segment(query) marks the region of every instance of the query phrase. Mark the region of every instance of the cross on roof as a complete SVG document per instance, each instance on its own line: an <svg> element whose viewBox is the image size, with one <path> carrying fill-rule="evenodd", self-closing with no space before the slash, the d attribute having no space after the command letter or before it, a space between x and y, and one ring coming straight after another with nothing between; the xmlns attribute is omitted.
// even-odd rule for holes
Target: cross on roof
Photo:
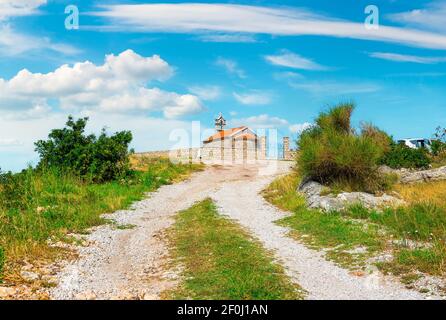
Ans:
<svg viewBox="0 0 446 320"><path fill-rule="evenodd" d="M226 121L223 117L221 112L220 112L218 117L215 120L215 127L217 131L222 131L226 125Z"/></svg>

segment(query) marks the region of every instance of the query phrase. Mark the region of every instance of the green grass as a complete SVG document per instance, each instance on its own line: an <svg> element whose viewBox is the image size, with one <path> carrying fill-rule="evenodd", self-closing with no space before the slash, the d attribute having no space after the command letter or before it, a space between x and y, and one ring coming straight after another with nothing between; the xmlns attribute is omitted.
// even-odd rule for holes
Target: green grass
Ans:
<svg viewBox="0 0 446 320"><path fill-rule="evenodd" d="M394 209L390 208L380 212L358 208L356 211L349 210L344 213L349 216L367 220L380 225L386 228L388 234L392 234L395 239L406 239L411 241L415 241L421 244L426 244L426 247L413 249L402 246L394 246L394 260L390 262L382 263L378 265L384 271L399 275L409 274L413 272L418 271L433 275L446 275L446 212L444 208L432 203L415 203L406 207L402 207Z"/></svg>
<svg viewBox="0 0 446 320"><path fill-rule="evenodd" d="M140 161L139 165L145 171L136 171L132 177L125 180L99 184L90 184L70 175L51 170L40 173L30 169L20 175L11 191L16 193L10 195L0 189L0 248L4 249L5 263L5 278L17 271L16 266L23 260L48 259L60 254L60 250L53 249L46 244L48 239L65 240L67 233L84 233L88 228L105 223L100 214L112 212L119 209L127 208L132 202L142 199L145 192L155 190L161 185L171 183L188 175L193 171L200 169L200 165L181 164L177 165L170 163L168 159L152 159Z"/></svg>
<svg viewBox="0 0 446 320"><path fill-rule="evenodd" d="M331 259L345 267L357 267L363 265L365 259L385 250L393 250L394 260L377 264L383 271L403 276L411 275L415 272L421 272L432 275L442 276L446 274L446 201L434 196L444 194L444 183L439 183L434 186L429 186L429 193L425 192L427 187L423 184L410 186L410 195L417 194L414 189L421 189L423 193L435 198L435 202L414 202L405 207L385 209L381 212L366 209L360 206L353 206L347 210L340 212L323 213L318 210L311 210L307 208L303 197L295 191L300 181L296 173L275 180L264 192L264 196L268 201L282 209L294 212L292 216L282 219L278 223L289 227L293 230L291 235L315 248L328 248L327 258ZM391 239L398 240L408 240L427 245L421 248L410 248L400 245L390 243ZM366 248L366 252L358 254L347 252L356 247Z"/></svg>
<svg viewBox="0 0 446 320"><path fill-rule="evenodd" d="M178 288L168 293L168 298L181 299L218 299L241 300L253 299L257 300L294 299L299 299L303 297L302 291L290 282L281 267L272 261L272 256L235 223L218 215L215 206L211 200L207 199L184 211L180 212L170 233L173 255L176 261L184 267L182 282Z"/></svg>
<svg viewBox="0 0 446 320"><path fill-rule="evenodd" d="M379 229L375 224L366 224L347 218L339 212L324 213L318 210L311 210L306 207L304 197L296 192L300 179L296 173L278 178L263 192L264 197L271 203L282 209L295 213L287 218L279 220L277 223L291 228L291 235L313 248L328 248L327 257L341 265L353 269L364 266L364 260L383 248L385 244L380 234ZM351 251L358 248L364 249L358 252Z"/></svg>

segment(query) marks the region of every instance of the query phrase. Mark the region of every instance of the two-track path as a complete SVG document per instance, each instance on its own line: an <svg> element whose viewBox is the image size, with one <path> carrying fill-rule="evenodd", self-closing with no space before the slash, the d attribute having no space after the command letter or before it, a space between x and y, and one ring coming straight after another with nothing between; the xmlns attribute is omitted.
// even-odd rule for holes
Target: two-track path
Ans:
<svg viewBox="0 0 446 320"><path fill-rule="evenodd" d="M88 246L78 248L79 258L66 264L58 276L59 285L51 290L50 295L54 299L157 299L163 291L176 285L178 270L170 270L167 261L168 245L163 233L173 222L173 218L178 211L186 209L198 201L211 197L216 203L221 213L237 221L267 248L273 252L277 261L283 265L290 278L304 288L308 293L308 299L422 299L426 297L418 292L406 289L394 279L385 277L378 273L360 277L356 276L324 259L322 253L309 249L287 236L288 230L275 224L274 221L288 214L277 209L266 202L259 193L265 187L276 177L290 170L290 162L269 162L262 165L238 166L208 166L205 171L194 174L189 180L176 184L162 187L147 198L134 204L132 210L118 211L107 216L116 221L118 225L132 225L132 228L119 229L110 225L104 225L96 228L87 236Z"/></svg>

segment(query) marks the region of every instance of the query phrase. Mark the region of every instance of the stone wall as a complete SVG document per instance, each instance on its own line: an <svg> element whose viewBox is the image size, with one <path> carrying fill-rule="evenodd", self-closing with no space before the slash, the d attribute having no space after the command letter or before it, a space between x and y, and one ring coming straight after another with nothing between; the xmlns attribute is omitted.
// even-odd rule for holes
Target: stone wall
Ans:
<svg viewBox="0 0 446 320"><path fill-rule="evenodd" d="M205 144L200 148L190 148L162 151L156 151L137 153L136 156L147 157L151 158L156 157L169 157L172 161L185 162L195 162L218 163L230 164L233 163L253 163L258 160L264 160L268 159L266 146L267 144L266 137L261 136L258 141L248 140L236 140L228 139L221 141L216 141ZM284 156L283 160L293 160L296 152L289 150L289 138L287 145L288 150L285 153L285 137L284 140Z"/></svg>

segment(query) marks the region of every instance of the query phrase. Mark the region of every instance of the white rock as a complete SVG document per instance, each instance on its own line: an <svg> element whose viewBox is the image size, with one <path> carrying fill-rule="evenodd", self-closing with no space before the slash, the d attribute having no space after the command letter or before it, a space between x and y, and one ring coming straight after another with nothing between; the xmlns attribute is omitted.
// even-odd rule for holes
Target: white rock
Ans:
<svg viewBox="0 0 446 320"><path fill-rule="evenodd" d="M328 212L342 210L354 204L360 204L369 209L379 209L386 206L400 206L406 203L405 202L395 197L385 194L381 196L376 196L372 194L361 192L342 193L336 196L334 195L330 195L322 196L320 195L324 187L320 184L314 181L307 181L299 186L298 191L302 193L306 198L308 207L315 209L321 209Z"/></svg>
<svg viewBox="0 0 446 320"><path fill-rule="evenodd" d="M0 298L6 298L11 296L15 294L16 292L17 291L13 288L7 287L0 287Z"/></svg>
<svg viewBox="0 0 446 320"><path fill-rule="evenodd" d="M26 281L31 281L29 282L35 281L39 279L39 275L36 273L31 271L27 271L25 270L21 272L21 277Z"/></svg>

